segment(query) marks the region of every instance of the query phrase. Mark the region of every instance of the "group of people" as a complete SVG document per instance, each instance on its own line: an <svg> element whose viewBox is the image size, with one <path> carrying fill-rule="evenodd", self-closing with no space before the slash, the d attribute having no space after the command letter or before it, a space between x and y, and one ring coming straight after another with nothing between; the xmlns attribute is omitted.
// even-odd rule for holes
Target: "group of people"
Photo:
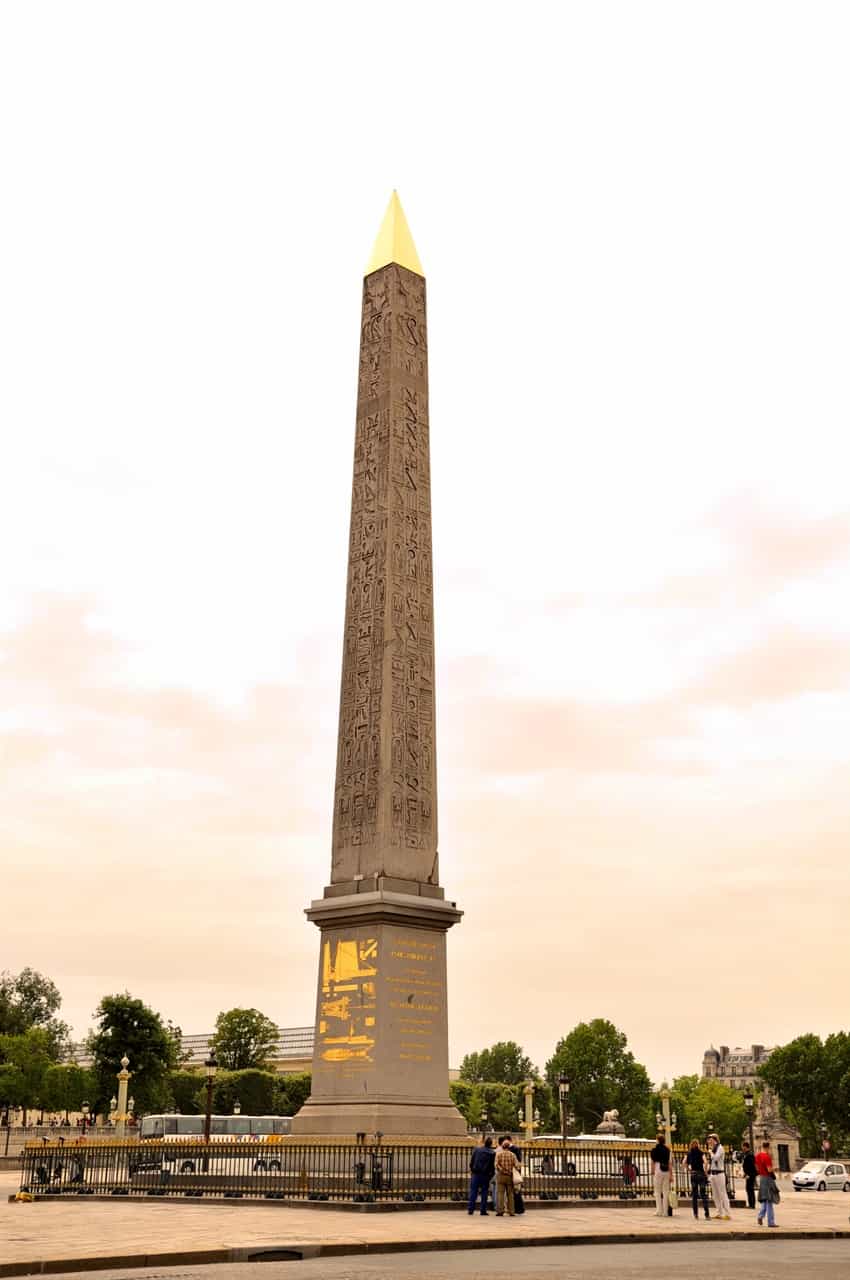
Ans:
<svg viewBox="0 0 850 1280"><path fill-rule="evenodd" d="M521 1190L522 1179L521 1152L506 1134L494 1149L492 1137L486 1136L471 1155L468 1214L474 1214L480 1200L480 1214L486 1217L491 1196L497 1216L513 1216L524 1211ZM693 1216L698 1220L701 1205L706 1220L710 1217L708 1192L710 1187L716 1219L730 1221L731 1216L725 1166L725 1151L717 1133L708 1135L708 1150L704 1152L698 1139L693 1139L681 1165L690 1175ZM774 1208L780 1197L770 1151L770 1143L765 1140L759 1153L754 1155L746 1141L743 1145L743 1171L745 1176L748 1206L755 1209L757 1196L759 1207L757 1219L760 1226L766 1220L768 1227L776 1227ZM666 1217L670 1209L673 1154L661 1131L650 1154L657 1217Z"/></svg>
<svg viewBox="0 0 850 1280"><path fill-rule="evenodd" d="M693 1217L698 1220L700 1204L706 1220L710 1218L708 1194L709 1186L715 1207L715 1219L730 1221L731 1215L725 1168L725 1151L716 1132L708 1135L708 1152L703 1151L698 1140L694 1138L681 1164L690 1174ZM756 1207L756 1180L759 1207L757 1219L760 1226L766 1220L769 1227L776 1227L774 1208L780 1197L770 1151L770 1143L765 1141L760 1152L754 1156L748 1143L744 1141L742 1164L746 1182L748 1207ZM664 1217L669 1213L672 1168L672 1152L666 1143L664 1133L658 1133L656 1145L650 1153L657 1216Z"/></svg>
<svg viewBox="0 0 850 1280"><path fill-rule="evenodd" d="M499 1140L498 1148L493 1148L493 1138L486 1136L481 1145L473 1151L470 1162L471 1175L468 1206L468 1214L473 1215L480 1197L480 1213L485 1217L488 1213L488 1198L492 1190L492 1200L497 1216L513 1216L524 1211L521 1192L521 1152L507 1135Z"/></svg>

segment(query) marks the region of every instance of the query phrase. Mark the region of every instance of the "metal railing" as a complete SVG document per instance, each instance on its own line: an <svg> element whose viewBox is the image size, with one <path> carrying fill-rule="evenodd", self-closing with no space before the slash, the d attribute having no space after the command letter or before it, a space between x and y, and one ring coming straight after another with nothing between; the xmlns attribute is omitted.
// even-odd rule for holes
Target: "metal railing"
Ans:
<svg viewBox="0 0 850 1280"><path fill-rule="evenodd" d="M278 1141L244 1141L228 1139L208 1143L195 1139L133 1143L89 1140L63 1144L46 1141L29 1144L22 1156L21 1190L44 1196L72 1195L242 1198L278 1200L309 1200L363 1203L390 1201L409 1202L466 1201L472 1144L449 1143L325 1141L283 1138ZM522 1151L524 1198L534 1200L649 1200L655 1195L647 1147L537 1142ZM685 1148L674 1148L673 1172L679 1196L690 1196L690 1178L681 1163ZM732 1187L730 1160L726 1171Z"/></svg>

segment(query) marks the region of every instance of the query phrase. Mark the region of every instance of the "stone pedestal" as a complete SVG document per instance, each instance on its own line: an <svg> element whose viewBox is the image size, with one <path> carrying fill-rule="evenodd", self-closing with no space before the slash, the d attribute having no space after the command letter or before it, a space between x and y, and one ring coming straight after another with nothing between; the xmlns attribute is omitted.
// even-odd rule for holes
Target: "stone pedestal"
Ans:
<svg viewBox="0 0 850 1280"><path fill-rule="evenodd" d="M325 898L313 903L307 915L322 931L316 1022L317 1027L311 1097L293 1121L293 1134L352 1136L360 1132L390 1136L465 1137L467 1125L448 1097L445 933L462 915L455 905L438 898L380 889Z"/></svg>

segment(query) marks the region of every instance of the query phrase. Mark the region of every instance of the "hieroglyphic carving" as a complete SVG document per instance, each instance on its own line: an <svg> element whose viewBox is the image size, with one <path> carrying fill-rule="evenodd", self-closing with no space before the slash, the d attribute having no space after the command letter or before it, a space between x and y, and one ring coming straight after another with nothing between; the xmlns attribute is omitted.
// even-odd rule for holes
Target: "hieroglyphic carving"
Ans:
<svg viewBox="0 0 850 1280"><path fill-rule="evenodd" d="M415 273L391 264L364 280L358 399L334 826L334 878L387 873L437 883L433 617L425 284ZM411 851L408 863L399 855L402 850Z"/></svg>

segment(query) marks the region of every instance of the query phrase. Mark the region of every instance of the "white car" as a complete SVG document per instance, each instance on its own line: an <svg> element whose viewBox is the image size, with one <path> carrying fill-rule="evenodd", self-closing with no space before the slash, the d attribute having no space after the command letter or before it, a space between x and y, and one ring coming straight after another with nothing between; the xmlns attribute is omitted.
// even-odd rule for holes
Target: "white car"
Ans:
<svg viewBox="0 0 850 1280"><path fill-rule="evenodd" d="M810 1190L822 1191L831 1190L840 1190L850 1193L850 1176L844 1164L819 1160L808 1162L792 1176L792 1182L795 1191Z"/></svg>

